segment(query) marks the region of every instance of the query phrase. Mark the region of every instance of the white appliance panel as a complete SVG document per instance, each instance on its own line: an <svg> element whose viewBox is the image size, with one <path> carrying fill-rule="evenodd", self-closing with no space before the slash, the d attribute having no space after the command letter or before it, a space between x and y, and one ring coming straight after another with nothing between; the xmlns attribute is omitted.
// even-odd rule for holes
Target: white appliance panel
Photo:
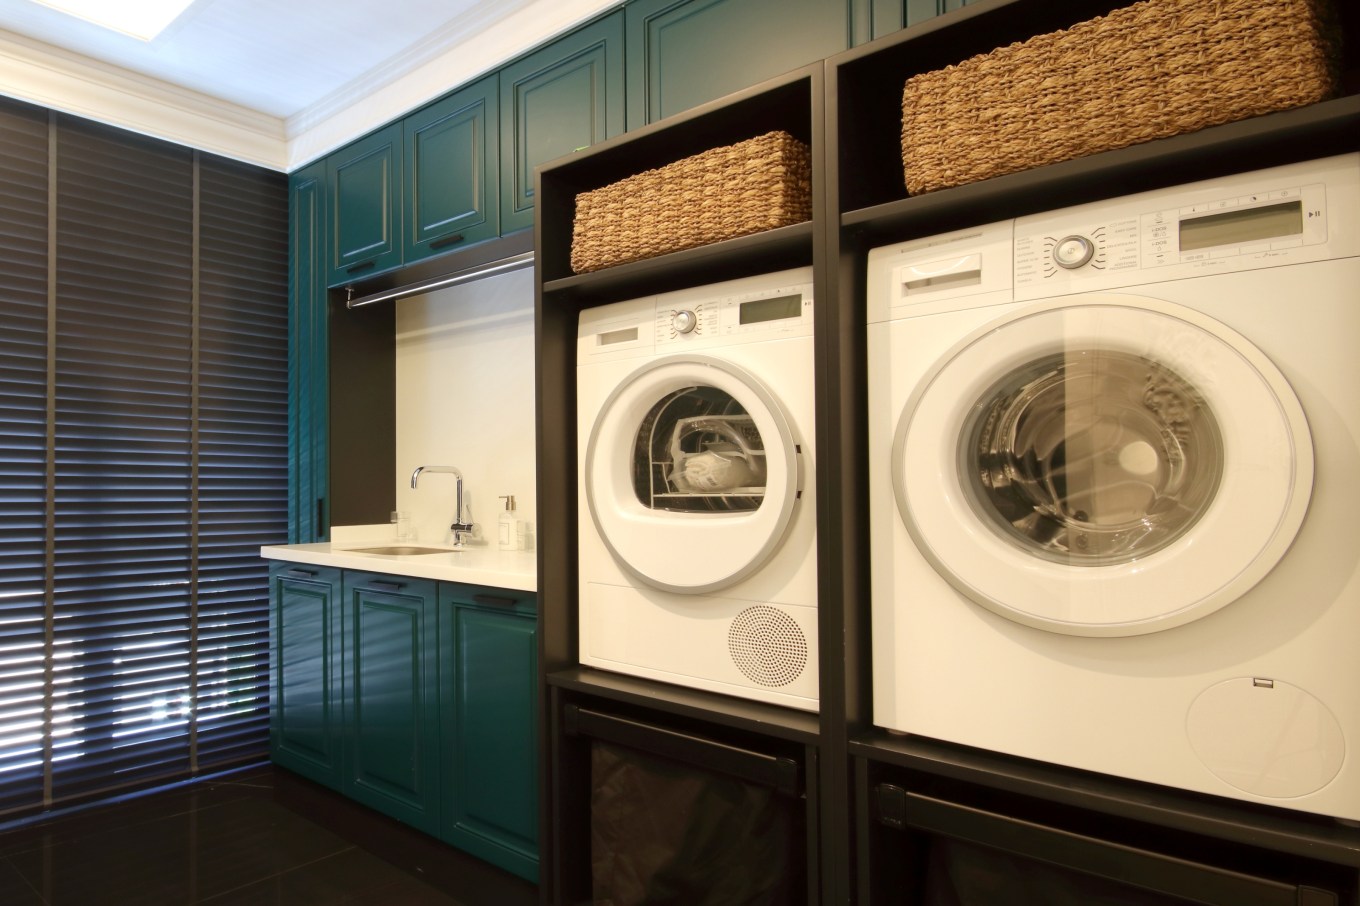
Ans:
<svg viewBox="0 0 1360 906"><path fill-rule="evenodd" d="M1157 784L1360 821L1360 657L1360 580L1353 511L1360 492L1360 359L1352 350L1360 329L1360 155L1348 155L1069 209L875 251L869 257L870 520L875 724L891 729ZM1227 475L1257 452L1287 499L1257 508L1250 474L1217 490L1252 505L1240 512L1210 496L1199 519L1159 550L1114 564L1024 554L1016 544L994 559L991 595L1013 605L1035 584L1052 609L1040 620L978 602L932 548L941 536L970 525L978 552L998 545L998 528L984 524L957 435L920 448L910 467L950 476L934 511L903 514L894 486L893 446L901 425L945 362L997 331L979 361L1036 354L1005 346L1004 326L1038 312L1089 311L1109 303L1167 314L1223 340L1222 362L1209 364L1192 331L1169 330L1148 348L1211 387L1206 406L1222 418L1222 471ZM927 314L912 315L894 275L920 254L966 259L1014 236L1013 284L945 301L916 298ZM1134 632L1065 631L1061 622L1100 623L1093 615L1171 559L1188 564L1185 583L1169 583L1155 593L1167 613L1193 606L1193 583L1219 567L1235 574L1228 600ZM1267 557L1231 567L1233 536L1253 532ZM970 423L971 389L960 379L951 431ZM1265 389L1232 405L1250 378ZM1130 453L1134 473L1155 462ZM939 528L947 512L959 525ZM1261 430L1273 420L1285 433Z"/></svg>
<svg viewBox="0 0 1360 906"><path fill-rule="evenodd" d="M806 710L817 709L815 516L811 270L805 268L616 303L582 312L578 338L580 661L591 666ZM645 471L633 467L644 449L655 455Z"/></svg>

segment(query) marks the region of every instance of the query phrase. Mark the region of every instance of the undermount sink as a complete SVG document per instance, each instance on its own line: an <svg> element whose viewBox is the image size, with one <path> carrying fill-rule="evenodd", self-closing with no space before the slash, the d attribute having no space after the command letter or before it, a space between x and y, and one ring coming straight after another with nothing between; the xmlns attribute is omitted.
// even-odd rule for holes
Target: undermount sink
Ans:
<svg viewBox="0 0 1360 906"><path fill-rule="evenodd" d="M345 552L358 553L367 553L392 556L404 556L430 554L450 553L455 552L450 549L409 545L389 545L377 547L349 549Z"/></svg>

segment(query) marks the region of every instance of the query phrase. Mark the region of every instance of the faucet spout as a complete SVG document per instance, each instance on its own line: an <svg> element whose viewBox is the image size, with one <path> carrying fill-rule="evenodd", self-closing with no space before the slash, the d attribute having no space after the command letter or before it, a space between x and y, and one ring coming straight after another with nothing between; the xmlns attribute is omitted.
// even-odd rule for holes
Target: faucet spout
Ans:
<svg viewBox="0 0 1360 906"><path fill-rule="evenodd" d="M463 476L457 467L433 465L416 467L411 476L411 485L413 489L417 488L419 478L422 472L452 474L455 478L455 511L454 520L450 528L453 535L455 548L462 548L466 538L474 529L473 524L464 521L464 499Z"/></svg>

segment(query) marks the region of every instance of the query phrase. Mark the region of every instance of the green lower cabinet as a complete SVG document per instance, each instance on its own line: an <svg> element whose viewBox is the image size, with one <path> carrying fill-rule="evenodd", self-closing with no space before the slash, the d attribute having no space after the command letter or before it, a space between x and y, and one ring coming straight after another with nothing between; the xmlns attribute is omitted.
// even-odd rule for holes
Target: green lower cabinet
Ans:
<svg viewBox="0 0 1360 906"><path fill-rule="evenodd" d="M532 594L441 582L439 641L444 749L440 839L532 882L538 878L538 778L536 601Z"/></svg>
<svg viewBox="0 0 1360 906"><path fill-rule="evenodd" d="M273 762L338 791L344 789L344 719L341 698L342 583L340 569L281 563L270 567L271 667L270 754Z"/></svg>
<svg viewBox="0 0 1360 906"><path fill-rule="evenodd" d="M344 791L352 798L429 834L439 833L440 744L437 655L436 584L433 580L345 571L344 577L346 785Z"/></svg>

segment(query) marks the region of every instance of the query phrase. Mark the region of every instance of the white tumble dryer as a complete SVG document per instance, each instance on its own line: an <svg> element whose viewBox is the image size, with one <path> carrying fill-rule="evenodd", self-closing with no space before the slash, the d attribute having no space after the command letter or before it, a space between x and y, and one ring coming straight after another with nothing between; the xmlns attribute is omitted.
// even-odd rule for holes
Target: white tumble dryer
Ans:
<svg viewBox="0 0 1360 906"><path fill-rule="evenodd" d="M802 268L589 308L580 315L578 338L579 588L579 660L599 668L806 710L817 709L815 497L813 490L813 365L811 268Z"/></svg>
<svg viewBox="0 0 1360 906"><path fill-rule="evenodd" d="M1360 821L1360 582L1355 514L1360 498L1360 155L1346 155L1110 200L873 250L867 269L874 722L884 728L1161 785Z"/></svg>

